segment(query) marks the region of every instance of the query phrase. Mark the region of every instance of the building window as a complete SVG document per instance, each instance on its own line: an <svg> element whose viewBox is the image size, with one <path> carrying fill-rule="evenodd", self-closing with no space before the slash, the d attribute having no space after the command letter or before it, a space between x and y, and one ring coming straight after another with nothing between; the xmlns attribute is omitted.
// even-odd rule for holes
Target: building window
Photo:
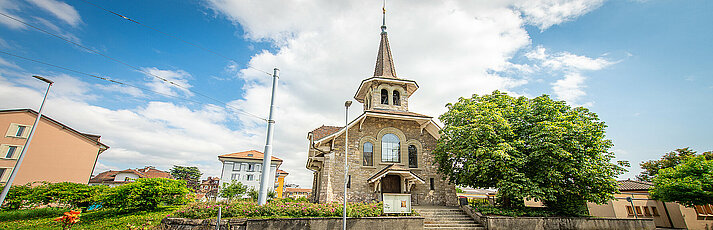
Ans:
<svg viewBox="0 0 713 230"><path fill-rule="evenodd" d="M389 98L388 91L386 89L382 89L381 92L381 104L388 104Z"/></svg>
<svg viewBox="0 0 713 230"><path fill-rule="evenodd" d="M636 213L638 216L642 216L643 214L641 208L641 206L636 206L634 207L636 212Z"/></svg>
<svg viewBox="0 0 713 230"><path fill-rule="evenodd" d="M435 190L434 178L430 178L430 190Z"/></svg>
<svg viewBox="0 0 713 230"><path fill-rule="evenodd" d="M252 172L255 170L255 165L253 164L248 164L247 166L247 170L245 171Z"/></svg>
<svg viewBox="0 0 713 230"><path fill-rule="evenodd" d="M400 142L398 137L394 134L385 134L382 138L381 146L382 148L381 159L382 157L382 162L400 162Z"/></svg>
<svg viewBox="0 0 713 230"><path fill-rule="evenodd" d="M698 216L713 216L713 205L712 207L709 203L708 205L695 205L695 210Z"/></svg>
<svg viewBox="0 0 713 230"><path fill-rule="evenodd" d="M18 126L17 132L15 136L18 137L23 137L24 132L26 128L26 126L20 126L22 125Z"/></svg>
<svg viewBox="0 0 713 230"><path fill-rule="evenodd" d="M644 215L647 216L652 216L650 211L649 208L650 207L644 206L643 207Z"/></svg>
<svg viewBox="0 0 713 230"><path fill-rule="evenodd" d="M347 186L347 188L350 188L351 182L351 175L348 175Z"/></svg>
<svg viewBox="0 0 713 230"><path fill-rule="evenodd" d="M262 169L261 164L256 164L255 168L256 166L256 171L260 172Z"/></svg>
<svg viewBox="0 0 713 230"><path fill-rule="evenodd" d="M254 179L254 175L246 175L246 180L249 181L253 181Z"/></svg>
<svg viewBox="0 0 713 230"><path fill-rule="evenodd" d="M632 206L626 206L627 212L629 216L634 216L634 212Z"/></svg>
<svg viewBox="0 0 713 230"><path fill-rule="evenodd" d="M370 142L366 142L363 146L363 165L366 166L373 166L373 144Z"/></svg>
<svg viewBox="0 0 713 230"><path fill-rule="evenodd" d="M398 105L396 106L400 105L400 95L399 91L395 90L393 92L393 105Z"/></svg>
<svg viewBox="0 0 713 230"><path fill-rule="evenodd" d="M659 216L659 214L656 207L651 207L651 209L653 216Z"/></svg>
<svg viewBox="0 0 713 230"><path fill-rule="evenodd" d="M6 177L3 175L7 172L11 170L8 168L0 168L0 182L6 182Z"/></svg>
<svg viewBox="0 0 713 230"><path fill-rule="evenodd" d="M231 181L234 180L239 180L240 176L240 174L232 174L231 177Z"/></svg>
<svg viewBox="0 0 713 230"><path fill-rule="evenodd" d="M412 168L416 168L418 167L417 160L417 149L415 145L409 145L408 150L409 167Z"/></svg>
<svg viewBox="0 0 713 230"><path fill-rule="evenodd" d="M256 178L256 181L260 181L261 178L261 174L258 174Z"/></svg>
<svg viewBox="0 0 713 230"><path fill-rule="evenodd" d="M5 158L13 158L13 156L15 153L17 149L17 146L9 146L8 149L7 154L6 152Z"/></svg>
<svg viewBox="0 0 713 230"><path fill-rule="evenodd" d="M234 163L233 166L233 171L240 171L241 169L241 164L237 163Z"/></svg>

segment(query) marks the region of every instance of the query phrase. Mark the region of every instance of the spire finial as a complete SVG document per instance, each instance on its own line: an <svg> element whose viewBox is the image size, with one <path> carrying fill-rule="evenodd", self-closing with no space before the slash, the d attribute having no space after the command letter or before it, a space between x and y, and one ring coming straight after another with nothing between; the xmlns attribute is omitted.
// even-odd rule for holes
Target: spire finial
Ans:
<svg viewBox="0 0 713 230"><path fill-rule="evenodd" d="M383 12L382 17L382 25L381 27L382 33L386 33L386 29L385 16L386 12L385 7L385 1L387 0L383 0L383 4L382 9Z"/></svg>

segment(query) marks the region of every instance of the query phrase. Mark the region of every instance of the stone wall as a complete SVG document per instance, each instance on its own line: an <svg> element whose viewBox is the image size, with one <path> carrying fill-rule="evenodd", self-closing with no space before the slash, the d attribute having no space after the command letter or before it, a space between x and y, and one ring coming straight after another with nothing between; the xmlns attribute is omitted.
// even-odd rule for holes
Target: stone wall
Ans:
<svg viewBox="0 0 713 230"><path fill-rule="evenodd" d="M282 219L238 219L222 220L220 230L259 230L298 229L306 230L309 229L317 229L321 230L328 229L342 229L342 218L284 218ZM376 230L423 229L423 217L366 217L364 218L347 218L347 229L354 230ZM216 220L197 220L177 218L164 218L159 229L166 230L210 230L215 229Z"/></svg>
<svg viewBox="0 0 713 230"><path fill-rule="evenodd" d="M349 155L348 162L351 178L351 182L347 197L350 202L376 201L380 200L380 193L375 192L374 186L367 183L367 179L391 163L381 163L381 157L380 138L386 133L394 133L399 137L401 145L401 162L396 164L404 168L408 168L408 145L414 144L418 150L418 167L410 169L427 183L414 185L411 191L413 204L438 205L445 205L454 206L458 204L454 185L444 180L442 175L437 172L437 167L434 163L432 152L436 144L436 139L425 130L421 130L420 126L416 121L367 117L360 127L356 125L349 129ZM333 147L329 154L325 154L325 161L320 178L315 178L315 184L321 187L312 190L319 192L318 199L319 203L338 201L343 200L344 166L344 135L342 134L334 139ZM373 156L373 166L363 166L362 146L367 140L374 145ZM435 190L430 190L430 181L433 177Z"/></svg>
<svg viewBox="0 0 713 230"><path fill-rule="evenodd" d="M534 230L616 230L620 229L637 230L651 230L656 229L654 221L650 219L626 219L604 218L580 217L514 217L492 216L486 216L474 211L468 204L460 207L477 222L483 225L489 230L529 229Z"/></svg>

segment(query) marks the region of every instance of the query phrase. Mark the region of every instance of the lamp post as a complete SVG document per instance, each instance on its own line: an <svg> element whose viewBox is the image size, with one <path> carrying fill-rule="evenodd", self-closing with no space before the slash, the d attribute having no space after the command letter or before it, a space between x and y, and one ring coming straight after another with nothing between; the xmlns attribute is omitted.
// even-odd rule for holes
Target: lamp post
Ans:
<svg viewBox="0 0 713 230"><path fill-rule="evenodd" d="M34 123L29 134L28 138L23 147L19 157L5 186L0 196L0 206L2 206L7 195L18 172L25 155L28 149L30 143L32 139L41 117L43 108L45 102L51 86L54 82L48 79L38 76L31 76L37 79L48 83L48 86L42 102L36 119Z"/></svg>
<svg viewBox="0 0 713 230"><path fill-rule="evenodd" d="M344 196L343 217L343 230L346 230L346 226L347 206L347 194L348 172L348 166L347 162L348 152L348 110L350 106L352 103L352 101L346 101L344 105L345 105L345 145L344 166L345 173L344 176Z"/></svg>

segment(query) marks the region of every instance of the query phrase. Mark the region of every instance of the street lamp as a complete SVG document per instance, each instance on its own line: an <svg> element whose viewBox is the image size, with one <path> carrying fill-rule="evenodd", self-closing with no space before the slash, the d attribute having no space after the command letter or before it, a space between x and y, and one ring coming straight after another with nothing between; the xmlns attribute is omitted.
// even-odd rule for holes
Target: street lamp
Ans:
<svg viewBox="0 0 713 230"><path fill-rule="evenodd" d="M21 152L19 157L5 186L0 196L0 206L2 206L7 195L18 172L25 155L28 149L30 143L32 139L41 117L43 108L45 102L51 86L54 82L48 79L38 76L31 76L37 79L48 83L48 86L42 102L36 119L32 127L27 140L24 145Z"/></svg>
<svg viewBox="0 0 713 230"><path fill-rule="evenodd" d="M346 230L346 226L347 204L347 194L348 172L347 158L348 154L348 110L350 106L352 103L352 101L346 101L344 105L345 105L345 145L344 166L345 173L344 178L344 196L343 217L343 230Z"/></svg>

